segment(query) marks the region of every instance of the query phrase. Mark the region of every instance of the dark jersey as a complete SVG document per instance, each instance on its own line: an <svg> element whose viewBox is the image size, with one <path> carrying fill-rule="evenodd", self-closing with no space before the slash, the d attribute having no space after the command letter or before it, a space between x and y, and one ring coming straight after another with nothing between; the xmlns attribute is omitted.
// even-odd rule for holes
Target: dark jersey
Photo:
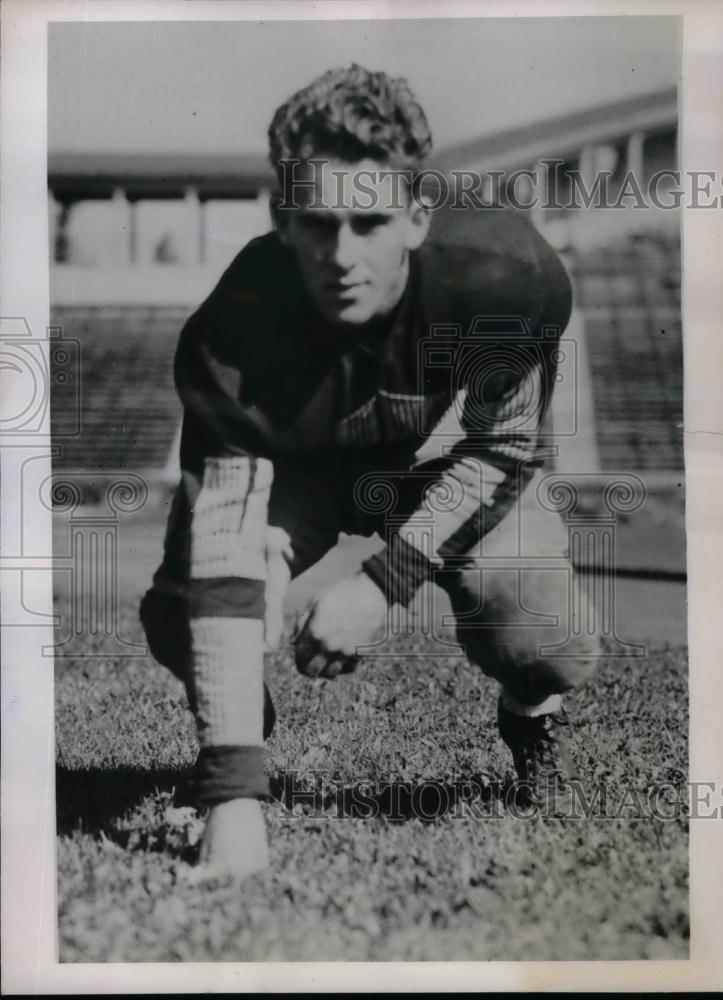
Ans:
<svg viewBox="0 0 723 1000"><path fill-rule="evenodd" d="M508 511L542 459L540 430L554 382L554 353L572 308L569 282L558 257L522 214L496 208L480 211L447 209L436 212L427 241L411 255L408 284L393 313L383 323L350 331L327 323L307 295L295 257L273 233L251 241L236 257L217 286L182 330L175 363L176 384L184 407L181 452L183 480L172 509L161 576L182 581L187 574L187 540L194 500L207 458L240 455L269 458L274 465L347 462L358 459L371 468L429 473L429 480L460 500L434 509L434 540L422 539L429 518L410 516L395 528L385 549L364 567L397 600L407 602L434 566L468 549ZM429 513L429 498L420 500L420 513Z"/></svg>

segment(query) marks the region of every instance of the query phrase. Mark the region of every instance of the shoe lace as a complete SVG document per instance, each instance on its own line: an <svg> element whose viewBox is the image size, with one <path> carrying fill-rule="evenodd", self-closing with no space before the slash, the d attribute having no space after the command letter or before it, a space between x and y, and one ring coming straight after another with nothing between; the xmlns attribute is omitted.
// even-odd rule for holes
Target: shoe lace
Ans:
<svg viewBox="0 0 723 1000"><path fill-rule="evenodd" d="M561 713L552 713L544 716L539 724L531 728L527 738L522 743L521 754L528 769L556 772L564 771L559 756L557 734L558 727L569 727L569 720Z"/></svg>

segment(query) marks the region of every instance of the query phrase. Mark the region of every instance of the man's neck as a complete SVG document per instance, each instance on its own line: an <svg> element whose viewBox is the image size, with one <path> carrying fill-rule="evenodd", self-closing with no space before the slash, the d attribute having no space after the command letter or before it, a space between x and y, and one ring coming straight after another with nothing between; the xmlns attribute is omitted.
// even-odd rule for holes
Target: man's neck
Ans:
<svg viewBox="0 0 723 1000"><path fill-rule="evenodd" d="M406 288L409 278L409 253L405 252L404 257L395 282L390 291L388 304L386 302L382 315L383 320L389 319L394 312L402 297Z"/></svg>

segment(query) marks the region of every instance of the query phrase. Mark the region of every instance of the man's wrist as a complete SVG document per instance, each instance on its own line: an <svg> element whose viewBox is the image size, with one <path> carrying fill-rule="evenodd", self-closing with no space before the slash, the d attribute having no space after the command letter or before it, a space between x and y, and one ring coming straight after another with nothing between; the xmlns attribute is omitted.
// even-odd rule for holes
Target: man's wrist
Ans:
<svg viewBox="0 0 723 1000"><path fill-rule="evenodd" d="M384 595L389 605L398 604L408 606L421 585L432 577L434 566L418 549L403 540L399 535L393 535L387 545L379 552L373 555L362 564L362 570L378 587Z"/></svg>

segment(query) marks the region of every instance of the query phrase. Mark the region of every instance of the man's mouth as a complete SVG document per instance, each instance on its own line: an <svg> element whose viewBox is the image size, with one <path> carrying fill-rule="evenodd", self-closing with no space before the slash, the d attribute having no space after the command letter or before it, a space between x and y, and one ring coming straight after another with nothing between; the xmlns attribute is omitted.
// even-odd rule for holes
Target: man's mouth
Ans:
<svg viewBox="0 0 723 1000"><path fill-rule="evenodd" d="M327 290L333 295L338 298L352 298L356 296L361 289L366 283L362 281L352 282L332 281L327 284Z"/></svg>

